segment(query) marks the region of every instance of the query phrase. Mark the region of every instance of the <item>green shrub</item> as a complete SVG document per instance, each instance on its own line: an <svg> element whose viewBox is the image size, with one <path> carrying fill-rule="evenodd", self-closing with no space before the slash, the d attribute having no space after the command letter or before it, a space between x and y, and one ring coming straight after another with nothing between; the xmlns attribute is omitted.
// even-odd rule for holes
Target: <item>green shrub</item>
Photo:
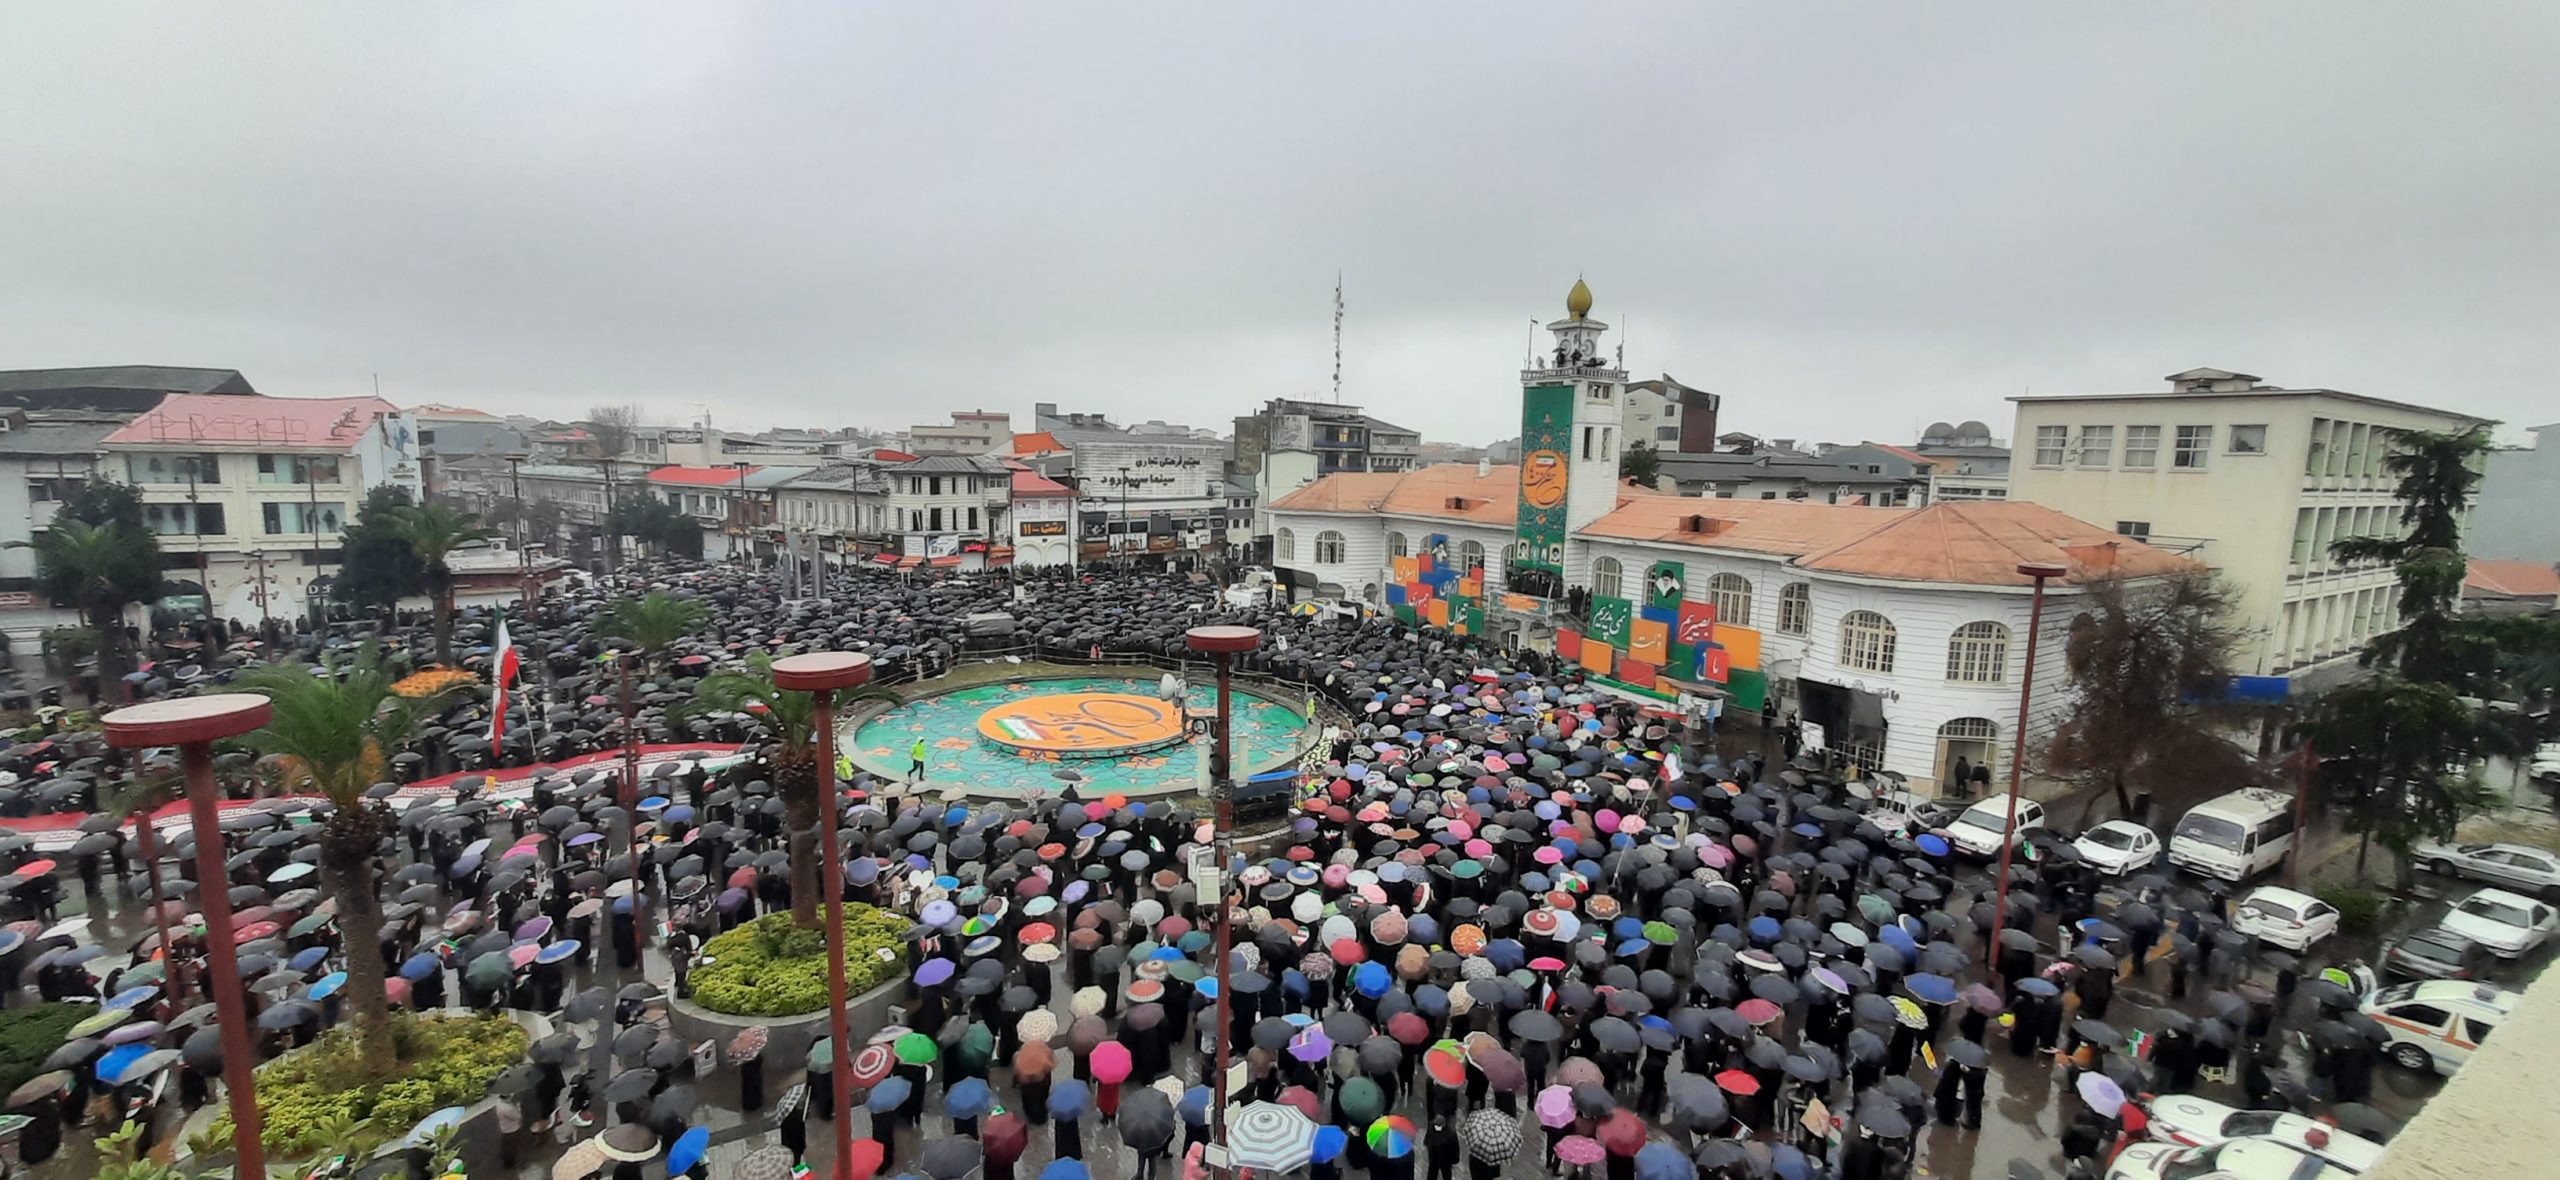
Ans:
<svg viewBox="0 0 2560 1180"><path fill-rule="evenodd" d="M829 1000L826 945L823 930L798 928L787 913L769 915L712 938L703 947L700 961L689 976L695 1002L717 1013L756 1016L792 1016L824 1010ZM854 994L873 988L903 972L903 958L895 953L909 924L905 919L866 905L847 903L845 921L848 990Z"/></svg>
<svg viewBox="0 0 2560 1180"><path fill-rule="evenodd" d="M0 1010L0 1095L5 1095L44 1071L43 1062L69 1039L68 1029L98 1011L94 1004L48 1003L29 1007Z"/></svg>
<svg viewBox="0 0 2560 1180"><path fill-rule="evenodd" d="M2323 884L2315 887L2315 896L2337 909L2340 915L2340 932L2352 935L2370 935L2379 930L2390 901L2388 893L2379 889L2339 884Z"/></svg>
<svg viewBox="0 0 2560 1180"><path fill-rule="evenodd" d="M344 1029L330 1030L304 1049L260 1067L255 1075L267 1151L283 1160L348 1149L345 1137L349 1121L360 1125L351 1146L358 1155L406 1134L420 1119L438 1109L480 1101L497 1074L525 1058L530 1038L522 1027L498 1014L465 1016L394 1016L401 1060L387 1067L362 1057L353 1034ZM213 1132L226 1140L233 1132L226 1113L215 1121Z"/></svg>

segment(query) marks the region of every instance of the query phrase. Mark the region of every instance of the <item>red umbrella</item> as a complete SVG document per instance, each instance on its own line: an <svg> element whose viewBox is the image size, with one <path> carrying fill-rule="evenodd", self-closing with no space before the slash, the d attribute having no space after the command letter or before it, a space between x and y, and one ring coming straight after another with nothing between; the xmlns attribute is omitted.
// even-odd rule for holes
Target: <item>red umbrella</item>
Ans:
<svg viewBox="0 0 2560 1180"><path fill-rule="evenodd" d="M1429 1039L1430 1030L1427 1022L1415 1012L1400 1012L1389 1018L1386 1024L1386 1033L1400 1043L1407 1046L1421 1045Z"/></svg>
<svg viewBox="0 0 2560 1180"><path fill-rule="evenodd" d="M246 943L278 934L281 928L274 923L261 921L237 928L235 932L235 943Z"/></svg>
<svg viewBox="0 0 2560 1180"><path fill-rule="evenodd" d="M1056 928L1047 922L1033 922L1024 926L1020 932L1020 940L1025 944L1047 943L1056 937Z"/></svg>
<svg viewBox="0 0 2560 1180"><path fill-rule="evenodd" d="M848 1068L852 1085L856 1087L869 1087L888 1077L894 1070L896 1063L895 1056L888 1045L875 1042L863 1046L853 1054Z"/></svg>
<svg viewBox="0 0 2560 1180"><path fill-rule="evenodd" d="M1775 1020L1782 1014L1779 1006L1765 999L1755 998L1746 1001L1736 1006L1735 1012L1750 1025L1761 1025Z"/></svg>
<svg viewBox="0 0 2560 1180"><path fill-rule="evenodd" d="M1364 947L1356 940L1346 938L1335 940L1328 948L1329 955L1336 963L1347 966L1362 963L1367 957Z"/></svg>
<svg viewBox="0 0 2560 1180"><path fill-rule="evenodd" d="M1729 1093L1739 1096L1749 1096L1757 1093L1761 1085L1753 1075L1738 1069L1729 1069L1717 1074L1713 1080L1718 1087Z"/></svg>
<svg viewBox="0 0 2560 1180"><path fill-rule="evenodd" d="M757 871L751 866L736 869L727 879L727 888L753 888L757 879Z"/></svg>
<svg viewBox="0 0 2560 1180"><path fill-rule="evenodd" d="M1618 1108L1610 1112L1596 1128L1594 1136L1607 1151L1615 1155L1631 1157L1638 1153L1647 1141L1644 1123L1634 1113L1624 1108Z"/></svg>
<svg viewBox="0 0 2560 1180"><path fill-rule="evenodd" d="M1559 1158L1570 1165L1585 1166L1599 1163L1605 1156L1605 1149L1594 1139L1579 1135L1569 1135L1558 1141L1555 1149Z"/></svg>
<svg viewBox="0 0 2560 1180"><path fill-rule="evenodd" d="M992 1116L983 1123L980 1136L984 1153L989 1164L1008 1167L1020 1158L1027 1146L1027 1124L1020 1114L1009 1110Z"/></svg>
<svg viewBox="0 0 2560 1180"><path fill-rule="evenodd" d="M1467 1066L1464 1057L1452 1050L1437 1048L1425 1052L1425 1070L1434 1082L1445 1087L1455 1089L1463 1086L1466 1082Z"/></svg>
<svg viewBox="0 0 2560 1180"><path fill-rule="evenodd" d="M1277 1100L1279 1104L1296 1108L1311 1119L1320 1120L1321 1105L1315 1095L1304 1086L1292 1086L1283 1090L1278 1096Z"/></svg>
<svg viewBox="0 0 2560 1180"><path fill-rule="evenodd" d="M866 1137L854 1141L848 1158L851 1180L868 1180L876 1174L884 1158L885 1147L878 1139Z"/></svg>

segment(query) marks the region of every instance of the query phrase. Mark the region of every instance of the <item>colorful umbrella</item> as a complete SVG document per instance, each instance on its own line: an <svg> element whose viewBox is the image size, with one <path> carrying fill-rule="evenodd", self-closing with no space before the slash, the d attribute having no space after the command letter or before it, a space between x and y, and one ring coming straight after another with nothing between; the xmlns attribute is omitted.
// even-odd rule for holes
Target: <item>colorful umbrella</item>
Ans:
<svg viewBox="0 0 2560 1180"><path fill-rule="evenodd" d="M1416 1126L1411 1120L1399 1115L1387 1115L1374 1120L1367 1129L1365 1140L1370 1150L1385 1158L1392 1159L1404 1158L1412 1153L1416 1144Z"/></svg>
<svg viewBox="0 0 2560 1180"><path fill-rule="evenodd" d="M1230 1110L1227 1120L1228 1145L1237 1164L1276 1173L1289 1172L1312 1162L1318 1125L1296 1107L1269 1102L1258 1102Z"/></svg>

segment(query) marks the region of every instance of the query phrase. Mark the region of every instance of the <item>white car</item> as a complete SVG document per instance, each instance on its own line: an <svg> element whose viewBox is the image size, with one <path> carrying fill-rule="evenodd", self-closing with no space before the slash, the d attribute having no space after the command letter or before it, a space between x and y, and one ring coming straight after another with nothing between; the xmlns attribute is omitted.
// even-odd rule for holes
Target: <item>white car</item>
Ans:
<svg viewBox="0 0 2560 1180"><path fill-rule="evenodd" d="M2549 898L2560 897L2560 854L2529 846L2499 843L2472 843L2453 845L2428 842L2415 845L2409 859L2439 876L2471 878L2533 896Z"/></svg>
<svg viewBox="0 0 2560 1180"><path fill-rule="evenodd" d="M2242 1109L2184 1093L2158 1096L2148 1106L2148 1133L2158 1141L2189 1147L2207 1147L2235 1139L2271 1139L2354 1172L2368 1171L2381 1160L2383 1145L2292 1113Z"/></svg>
<svg viewBox="0 0 2560 1180"><path fill-rule="evenodd" d="M2551 905L2503 889L2482 888L2463 900L2442 918L2439 925L2485 947L2502 958L2514 959L2547 941L2560 926L2560 919Z"/></svg>
<svg viewBox="0 0 2560 1180"><path fill-rule="evenodd" d="M2271 886L2254 889L2235 908L2229 925L2234 931L2255 936L2263 942L2299 953L2335 932L2342 919L2338 910L2314 897L2294 890Z"/></svg>
<svg viewBox="0 0 2560 1180"><path fill-rule="evenodd" d="M2391 1039L2385 1051L2397 1065L2451 1076L2507 1018L2521 998L2521 993L2494 986L2463 981L2426 981L2389 986L2372 993L2359 1009L2382 1025Z"/></svg>
<svg viewBox="0 0 2560 1180"><path fill-rule="evenodd" d="M2181 1147L2164 1143L2136 1143L2121 1150L2106 1173L2107 1180L2345 1180L2357 1173L2272 1139L2243 1138L2205 1147Z"/></svg>
<svg viewBox="0 0 2560 1180"><path fill-rule="evenodd" d="M1915 835L1937 828L1956 815L1954 804L1920 796L1906 788L1888 788L1876 792L1865 817L1890 835Z"/></svg>
<svg viewBox="0 0 2560 1180"><path fill-rule="evenodd" d="M2005 842L2014 845L2026 832L2044 827L2044 810L2040 802L2021 798L2016 801L2015 829L2005 835L2011 798L2004 793L1976 802L1955 818L1945 829L1946 838L1956 850L1971 856L1990 858L1997 855Z"/></svg>
<svg viewBox="0 0 2560 1180"><path fill-rule="evenodd" d="M2153 865L2161 856L2161 841L2148 827L2126 820L2109 820L2094 827L2073 842L2073 846L2088 864L2108 874L2123 875Z"/></svg>

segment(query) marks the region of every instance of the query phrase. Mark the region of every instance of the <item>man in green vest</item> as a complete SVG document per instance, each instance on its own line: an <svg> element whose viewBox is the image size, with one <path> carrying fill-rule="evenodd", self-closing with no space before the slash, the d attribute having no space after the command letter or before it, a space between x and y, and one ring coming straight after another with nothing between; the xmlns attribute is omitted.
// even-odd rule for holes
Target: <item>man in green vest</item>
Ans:
<svg viewBox="0 0 2560 1180"><path fill-rule="evenodd" d="M927 746L926 739L920 736L916 739L911 748L911 766L906 780L911 783L919 783L923 780L926 768Z"/></svg>

